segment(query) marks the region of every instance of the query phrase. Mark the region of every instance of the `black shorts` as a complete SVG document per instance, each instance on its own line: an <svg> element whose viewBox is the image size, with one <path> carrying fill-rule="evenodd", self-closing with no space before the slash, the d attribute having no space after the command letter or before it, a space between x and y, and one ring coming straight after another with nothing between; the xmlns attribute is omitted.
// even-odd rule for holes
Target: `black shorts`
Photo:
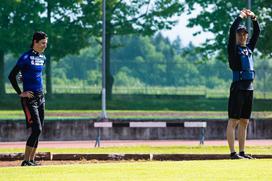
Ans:
<svg viewBox="0 0 272 181"><path fill-rule="evenodd" d="M235 87L231 86L229 99L228 106L228 115L230 119L250 119L252 110L253 98L253 90L240 90L237 88L233 88Z"/></svg>
<svg viewBox="0 0 272 181"><path fill-rule="evenodd" d="M43 93L35 93L33 98L21 98L21 101L26 120L26 126L27 128L32 127L42 127L44 122L44 117L45 101Z"/></svg>

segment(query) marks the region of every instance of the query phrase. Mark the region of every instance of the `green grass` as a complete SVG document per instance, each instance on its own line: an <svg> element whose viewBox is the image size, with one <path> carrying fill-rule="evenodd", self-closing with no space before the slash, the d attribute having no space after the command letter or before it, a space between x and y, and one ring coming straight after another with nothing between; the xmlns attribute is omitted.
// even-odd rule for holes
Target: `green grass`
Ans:
<svg viewBox="0 0 272 181"><path fill-rule="evenodd" d="M0 180L34 180L56 180L99 180L112 180L110 181L121 180L138 180L142 181L149 180L201 180L254 180L270 180L272 177L272 160L218 160L216 161L179 161L181 162L165 161L161 162L155 161L132 161L128 162L126 161L106 163L101 162L85 164L60 165L36 167L12 167L0 168ZM132 146L130 147L126 147L84 148L39 148L39 152L64 153L112 153L166 153L170 154L179 153L210 154L214 153L223 154L228 153L228 146L165 146L161 147L149 146ZM272 146L251 146L246 149L248 153L257 154L272 154ZM0 148L0 153L8 153L23 152L23 149L8 148L10 149Z"/></svg>
<svg viewBox="0 0 272 181"><path fill-rule="evenodd" d="M73 180L83 181L87 180L106 181L104 180L117 181L123 180L130 181L138 181L163 180L167 181L184 180L218 180L222 181L227 180L251 181L271 180L272 176L272 160L219 160L215 161L189 161L175 162L171 161L159 162L122 162L106 163L84 164L65 165L55 166L29 167L20 167L0 168L0 180L47 180L45 181L56 180L60 181L65 180Z"/></svg>
<svg viewBox="0 0 272 181"><path fill-rule="evenodd" d="M220 118L218 119L226 118L226 112L216 112L212 111L206 112L205 113L200 111L195 112L175 111L115 111L109 110L111 111L107 111L109 117L112 118L122 118L149 119L173 119L178 118L176 119L183 118ZM80 110L46 110L46 117L49 118L57 119L74 118L74 117L79 118L94 118L98 117L101 111L97 110L98 111L92 110L94 111ZM13 111L9 110L0 110L0 119L23 119L24 117L22 110L17 110ZM270 114L272 115L272 113L264 113L265 115L266 116ZM76 115L70 115L72 114L78 114Z"/></svg>
<svg viewBox="0 0 272 181"><path fill-rule="evenodd" d="M198 95L138 95L121 94L117 95L112 95L112 99L107 101L107 109L110 110L160 110L185 111L226 111L228 101L227 97L221 98L208 98L204 96ZM52 98L46 98L46 108L50 110L101 110L101 96L98 94L53 94ZM0 100L0 110L21 110L21 105L18 96L14 94L7 94L2 96ZM272 99L254 99L254 111L272 111L271 102L272 104Z"/></svg>
<svg viewBox="0 0 272 181"><path fill-rule="evenodd" d="M73 118L75 117L79 119L82 118L94 118L99 116L100 111L96 110L91 111L83 110L47 110L45 111L46 115L45 114L46 118L53 119L64 119ZM0 120L9 119L24 119L24 114L22 110L0 110ZM72 114L78 114L76 115L70 115Z"/></svg>
<svg viewBox="0 0 272 181"><path fill-rule="evenodd" d="M215 118L220 119L225 118L227 117L226 112L217 112L213 111L205 112L206 113L199 111L194 112L186 111L115 111L109 110L111 111L107 111L109 119L110 118L122 118L149 119L166 119L193 118ZM77 118L95 118L99 116L101 111L97 110L93 110L89 111L85 110L46 110L46 118L53 119ZM0 119L24 119L24 115L22 110L0 110ZM268 115L272 115L272 113L268 112L270 113L264 113L262 114L266 116Z"/></svg>
<svg viewBox="0 0 272 181"><path fill-rule="evenodd" d="M155 153L162 154L189 154L187 153L194 154L225 154L229 153L229 150L227 146L159 146L131 146L129 147L111 147L89 148L40 148L39 147L38 152L64 153L94 153L98 154L98 153L102 154L123 153L123 154L128 153L150 153L157 154ZM246 147L246 151L249 153L254 154L272 154L272 146L248 146L250 147ZM24 152L24 148L0 148L0 153L13 153ZM238 148L235 149L238 150ZM90 147L92 146L91 144Z"/></svg>
<svg viewBox="0 0 272 181"><path fill-rule="evenodd" d="M227 119L227 112L219 111L162 111L157 111L153 110L147 111L128 111L130 110L125 111L109 110L107 113L109 118L115 119L119 118L126 119L182 119L180 118L187 119ZM101 111L97 110L46 110L46 120L50 120L71 119L75 118L78 119L91 118L95 118L99 117ZM24 115L22 110L0 110L0 120L13 119L13 120L20 119L24 119ZM272 112L266 112L253 112L253 118L272 118Z"/></svg>
<svg viewBox="0 0 272 181"><path fill-rule="evenodd" d="M203 96L211 98L224 98L228 97L229 93L229 86L225 87L217 88L219 87L213 88L208 88L204 86L188 86L184 87L184 86L180 87L172 86L113 86L112 90L113 94L126 94L133 95L137 94L152 95L190 95ZM101 91L101 85L93 86L86 85L81 81L76 84L71 82L69 84L59 85L53 85L53 93L58 94L99 94ZM257 88L254 92L254 96L261 99L265 98L272 99L272 91L262 91ZM6 89L6 93L13 93L15 92L10 83L5 84ZM230 86L230 80L228 84Z"/></svg>

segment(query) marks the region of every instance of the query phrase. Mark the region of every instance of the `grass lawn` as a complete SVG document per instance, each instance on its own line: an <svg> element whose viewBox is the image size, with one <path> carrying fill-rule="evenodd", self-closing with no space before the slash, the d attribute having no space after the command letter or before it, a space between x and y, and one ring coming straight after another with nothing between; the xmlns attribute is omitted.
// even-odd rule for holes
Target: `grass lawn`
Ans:
<svg viewBox="0 0 272 181"><path fill-rule="evenodd" d="M138 111L133 111L129 110L125 111L109 110L107 111L108 117L113 119L120 118L124 119L128 118L141 119L195 119L227 119L227 111ZM55 119L55 120L66 119L71 119L75 118L77 119L92 118L96 118L100 116L101 111L97 110L46 110L46 120L50 120ZM0 110L0 120L12 119L13 120L20 119L24 119L24 115L22 110ZM253 112L252 116L255 118L272 118L272 112Z"/></svg>
<svg viewBox="0 0 272 181"><path fill-rule="evenodd" d="M110 110L158 110L165 111L163 110L178 111L226 111L227 109L228 100L227 97L219 98L208 98L204 96L194 95L152 95L130 94L124 94L116 95L114 94L111 99L107 101L107 109ZM51 99L46 97L46 108L50 110L101 110L101 98L99 94L63 94L53 94ZM21 106L20 101L17 95L13 94L7 94L2 96L0 100L0 110L20 110ZM256 111L272 111L271 102L272 104L272 99L254 99L253 110Z"/></svg>
<svg viewBox="0 0 272 181"><path fill-rule="evenodd" d="M64 153L94 153L99 154L99 153L103 154L122 153L152 153L157 154L155 153L164 154L225 154L229 153L229 150L227 146L131 146L129 147L114 147L86 148L38 148L38 152ZM251 154L272 154L272 146L249 146L245 148L247 152ZM24 152L24 148L0 148L0 153L13 153ZM235 150L238 150L237 146Z"/></svg>
<svg viewBox="0 0 272 181"><path fill-rule="evenodd" d="M163 180L167 181L180 180L218 180L222 181L227 180L251 181L271 180L272 176L272 160L219 160L215 161L187 161L175 162L171 161L155 162L122 162L104 163L82 164L52 166L30 167L18 167L0 168L0 180L18 180L22 181L27 180L47 180L45 181L55 180L59 181L66 180L68 181L73 180L83 181L87 180L106 181L104 180L117 181L123 180L128 181L133 180L138 181Z"/></svg>

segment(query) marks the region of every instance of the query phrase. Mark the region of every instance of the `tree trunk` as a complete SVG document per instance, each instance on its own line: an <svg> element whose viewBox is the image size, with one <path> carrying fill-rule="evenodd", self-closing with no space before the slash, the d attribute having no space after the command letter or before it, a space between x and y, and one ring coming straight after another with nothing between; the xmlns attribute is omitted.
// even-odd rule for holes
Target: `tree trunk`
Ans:
<svg viewBox="0 0 272 181"><path fill-rule="evenodd" d="M109 101L112 97L112 89L114 81L114 79L111 73L110 58L111 58L110 55L111 40L111 36L109 35L107 35L106 38L106 97Z"/></svg>
<svg viewBox="0 0 272 181"><path fill-rule="evenodd" d="M4 70L4 51L0 50L0 95L4 95L5 93L5 85Z"/></svg>
<svg viewBox="0 0 272 181"><path fill-rule="evenodd" d="M47 97L50 98L52 97L52 86L51 71L51 57L49 53L46 57L47 58L46 61L46 68L45 66L46 70L45 68L46 76L46 89Z"/></svg>
<svg viewBox="0 0 272 181"><path fill-rule="evenodd" d="M48 3L47 10L47 23L48 29L47 27L48 32L47 33L49 40L49 42L47 47L48 51L47 49L48 54L47 52L46 71L46 86L47 98L51 98L52 96L52 89L51 72L51 45L50 41L51 35L51 17L52 5L50 0L48 0L47 3Z"/></svg>

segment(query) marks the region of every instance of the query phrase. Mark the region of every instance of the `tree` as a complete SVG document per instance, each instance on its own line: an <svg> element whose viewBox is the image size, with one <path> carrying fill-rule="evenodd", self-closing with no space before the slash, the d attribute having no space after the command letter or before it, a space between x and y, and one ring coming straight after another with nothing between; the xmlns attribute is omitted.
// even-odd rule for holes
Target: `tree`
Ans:
<svg viewBox="0 0 272 181"><path fill-rule="evenodd" d="M193 47L188 47L184 53L179 52L180 41L171 43L168 39L159 35L152 37L131 35L124 37L117 37L113 38L113 42L119 42L124 45L122 48L114 49L111 56L112 66L112 72L115 76L116 81L115 85L117 86L121 84L128 86L137 86L141 85L150 86L177 86L199 85L201 82L199 80L202 76L197 69L197 63L200 59L196 55ZM177 45L178 50L174 49ZM122 76L123 80L119 80Z"/></svg>
<svg viewBox="0 0 272 181"><path fill-rule="evenodd" d="M50 96L52 93L51 68L51 60L58 60L68 54L78 54L79 50L85 47L89 44L89 36L80 19L83 15L80 7L82 1L78 0L69 0L71 1L61 0L57 1L53 0L38 0L43 8L42 14L46 14L45 16L41 16L39 27L47 33L49 38L47 51L46 76L46 84L47 94Z"/></svg>
<svg viewBox="0 0 272 181"><path fill-rule="evenodd" d="M25 51L27 47L31 44L31 36L33 32L33 28L38 21L39 17L38 15L41 9L40 4L34 1L29 1L31 2L26 1L14 0L1 0L0 17L0 64L0 95L3 95L5 93L4 64L4 58L5 54L11 52L17 55L23 51Z"/></svg>
<svg viewBox="0 0 272 181"><path fill-rule="evenodd" d="M173 20L173 16L180 15L183 9L183 5L177 0L132 0L128 1L120 0L108 0L106 6L107 11L106 24L107 29L106 30L106 78L107 82L106 87L106 94L109 99L112 93L112 88L114 81L110 68L110 54L111 48L116 47L115 45L112 45L112 38L117 35L139 34L140 35L151 35L159 30L164 29L170 29L176 22L176 20ZM97 37L101 37L101 21L102 0L86 0L87 3L83 4L82 8L84 16L84 22L89 26L90 31L95 32Z"/></svg>
<svg viewBox="0 0 272 181"><path fill-rule="evenodd" d="M205 57L216 56L221 60L226 61L227 55L226 48L227 44L229 29L231 24L238 15L240 9L246 8L247 4L246 0L242 1L228 0L230 1L206 0L185 0L188 6L188 14L191 14L195 9L196 5L199 5L201 8L200 13L196 17L189 19L188 27L201 26L204 32L210 32L215 35L214 39L208 39L203 45L199 47L199 51L202 52ZM261 22L261 27L262 31L258 44L263 46L257 46L258 50L262 52L264 56L271 54L271 48L272 44L271 33L272 27L271 22L272 20L271 1L267 0L254 0L253 3L252 10L258 17L259 22ZM197 32L194 34L201 34L201 32Z"/></svg>
<svg viewBox="0 0 272 181"><path fill-rule="evenodd" d="M161 76L164 72L165 65L163 61L164 61L164 57L162 53L157 51L155 46L152 43L152 37L142 36L128 35L130 36L117 36L113 38L113 42L118 43L124 45L120 48L112 50L111 61L111 67L112 73L115 77L116 82L115 84L116 86L120 85L120 82L131 81L130 83L136 85L136 84L140 85L136 79L140 80L143 84L150 85L156 85L158 81L163 79L165 76ZM120 79L121 75L124 76L129 76L132 78L121 81ZM134 81L132 81L134 77Z"/></svg>
<svg viewBox="0 0 272 181"><path fill-rule="evenodd" d="M31 37L34 31L43 31L47 33L49 38L48 47L46 51L47 56L46 69L46 87L49 97L52 93L51 78L51 59L56 60L68 54L75 54L79 52L79 50L87 46L89 42L89 35L80 20L80 17L83 16L80 5L83 2L79 0L72 0L68 1L62 0L58 1L50 0L35 0L31 1L23 0L6 0L1 2L0 17L0 31L1 35L0 40L0 70L3 75L4 60L3 59L5 53L9 52L17 54L22 53L31 43ZM4 94L4 76L0 75L0 92Z"/></svg>
<svg viewBox="0 0 272 181"><path fill-rule="evenodd" d="M259 80L255 82L257 89L259 89L262 93L263 91L263 97L265 100L266 96L266 93L270 91L272 88L272 87L270 83L272 79L272 74L270 70L271 70L272 66L272 62L271 58L269 59L265 58L261 60L257 59L256 63L256 67L255 68L257 73L256 75L256 79Z"/></svg>

